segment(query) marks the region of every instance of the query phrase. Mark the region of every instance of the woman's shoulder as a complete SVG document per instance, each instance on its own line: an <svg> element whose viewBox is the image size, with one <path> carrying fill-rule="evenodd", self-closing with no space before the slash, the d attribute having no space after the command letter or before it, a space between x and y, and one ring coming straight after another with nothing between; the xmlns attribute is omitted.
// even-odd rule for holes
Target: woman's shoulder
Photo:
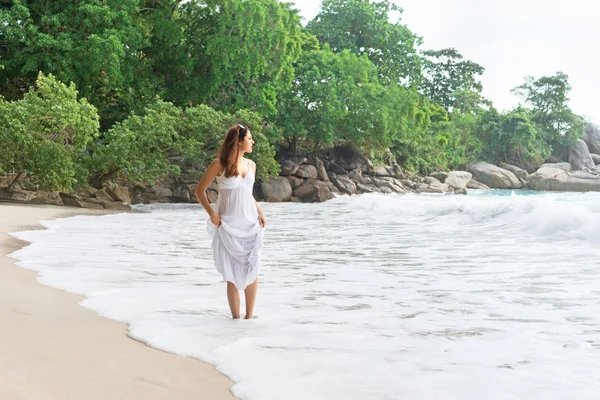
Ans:
<svg viewBox="0 0 600 400"><path fill-rule="evenodd" d="M248 165L255 171L256 169L256 165L254 161L250 159L246 158L243 159L248 163Z"/></svg>
<svg viewBox="0 0 600 400"><path fill-rule="evenodd" d="M219 176L224 170L224 168L222 163L220 159L216 158L211 163L208 168L211 169L213 169Z"/></svg>

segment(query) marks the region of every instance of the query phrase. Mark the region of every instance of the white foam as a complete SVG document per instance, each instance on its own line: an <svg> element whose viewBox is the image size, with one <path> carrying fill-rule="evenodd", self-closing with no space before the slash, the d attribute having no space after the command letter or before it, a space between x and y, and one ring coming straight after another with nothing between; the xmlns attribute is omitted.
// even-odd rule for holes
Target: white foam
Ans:
<svg viewBox="0 0 600 400"><path fill-rule="evenodd" d="M152 213L73 218L43 222L50 230L22 232L15 235L34 244L14 253L22 266L38 271L41 282L87 296L83 304L106 316L130 324L130 335L156 348L209 361L235 381L234 395L247 400L293 399L575 399L594 398L600 391L600 304L600 262L597 249L600 242L600 196L593 194L502 195L498 193L463 196L380 196L340 197L325 204L263 204L270 221L266 237L257 312L259 319L233 322L228 316L224 287L213 265L205 225L206 218L200 206L159 205L138 207Z"/></svg>

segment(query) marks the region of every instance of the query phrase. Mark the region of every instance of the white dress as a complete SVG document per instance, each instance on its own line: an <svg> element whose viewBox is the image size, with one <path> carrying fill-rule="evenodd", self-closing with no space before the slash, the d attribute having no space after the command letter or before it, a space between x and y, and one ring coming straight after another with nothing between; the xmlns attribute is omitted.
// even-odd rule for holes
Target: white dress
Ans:
<svg viewBox="0 0 600 400"><path fill-rule="evenodd" d="M207 226L208 233L212 239L212 247L215 266L225 281L232 282L241 291L256 280L259 270L264 231L258 220L258 213L253 196L254 174L252 169L248 164L248 173L244 178L240 175L226 178L222 175L217 177L218 189L218 195L215 210L221 218L221 226L217 227L209 220Z"/></svg>

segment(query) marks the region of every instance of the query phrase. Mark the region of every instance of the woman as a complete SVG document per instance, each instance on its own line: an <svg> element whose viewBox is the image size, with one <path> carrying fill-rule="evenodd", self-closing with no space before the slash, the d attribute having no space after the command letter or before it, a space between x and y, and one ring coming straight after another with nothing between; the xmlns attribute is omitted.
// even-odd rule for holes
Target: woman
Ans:
<svg viewBox="0 0 600 400"><path fill-rule="evenodd" d="M240 318L240 299L239 290L244 290L246 303L246 319L252 319L258 287L258 273L263 236L266 219L260 207L253 197L253 189L256 167L254 162L243 157L245 153L251 153L254 141L250 132L245 126L238 124L229 129L218 151L217 158L210 165L196 187L195 194L199 202L211 217L207 228L212 240L213 256L217 269L227 283L227 296L233 319ZM215 210L211 206L206 195L206 190L216 177L219 191Z"/></svg>

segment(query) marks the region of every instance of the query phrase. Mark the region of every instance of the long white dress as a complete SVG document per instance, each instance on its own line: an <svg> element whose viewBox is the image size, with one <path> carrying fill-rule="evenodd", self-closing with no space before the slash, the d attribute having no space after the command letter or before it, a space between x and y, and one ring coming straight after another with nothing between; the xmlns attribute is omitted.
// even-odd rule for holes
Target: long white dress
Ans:
<svg viewBox="0 0 600 400"><path fill-rule="evenodd" d="M240 175L230 177L218 176L217 181L219 190L215 210L221 216L221 226L217 227L209 220L207 226L208 233L212 239L212 246L214 261L217 269L222 276L224 281L232 282L241 291L256 280L259 270L264 231L259 222L257 210L252 193L255 178L253 170L248 165L248 172L244 178Z"/></svg>

